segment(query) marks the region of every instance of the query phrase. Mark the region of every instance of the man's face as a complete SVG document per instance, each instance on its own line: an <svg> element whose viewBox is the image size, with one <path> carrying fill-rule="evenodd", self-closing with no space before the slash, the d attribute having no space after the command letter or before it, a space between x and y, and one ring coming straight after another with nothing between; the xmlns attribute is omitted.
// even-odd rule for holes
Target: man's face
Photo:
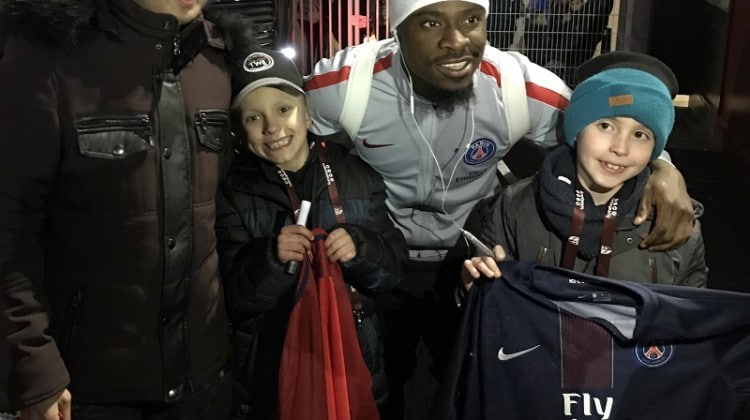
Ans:
<svg viewBox="0 0 750 420"><path fill-rule="evenodd" d="M414 89L420 96L431 98L435 96L431 91L457 92L471 88L473 75L480 64L486 41L486 19L484 7L471 3L462 1L443 1L417 10L398 26L398 37L407 66L414 80Z"/></svg>
<svg viewBox="0 0 750 420"><path fill-rule="evenodd" d="M207 0L133 0L141 7L156 13L164 13L174 15L178 20L181 25L193 21L200 13Z"/></svg>

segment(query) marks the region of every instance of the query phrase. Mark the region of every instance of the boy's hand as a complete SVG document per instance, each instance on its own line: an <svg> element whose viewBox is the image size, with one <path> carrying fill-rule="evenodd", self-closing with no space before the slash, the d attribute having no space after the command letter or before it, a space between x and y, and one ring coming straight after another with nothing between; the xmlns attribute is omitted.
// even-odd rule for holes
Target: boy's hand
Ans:
<svg viewBox="0 0 750 420"><path fill-rule="evenodd" d="M305 227L301 225L285 225L281 230L277 239L277 258L283 265L290 261L302 261L306 255L310 253L312 241L314 237L310 231Z"/></svg>
<svg viewBox="0 0 750 420"><path fill-rule="evenodd" d="M465 260L461 275L464 288L468 291L473 286L474 280L478 279L482 275L492 278L498 278L502 275L496 262L504 259L506 255L504 250L501 245L496 245L493 249L495 256L494 258L487 256L475 257Z"/></svg>
<svg viewBox="0 0 750 420"><path fill-rule="evenodd" d="M342 228L338 228L329 233L324 243L326 248L326 253L331 262L337 262L344 263L352 260L357 254L356 247L352 238L346 230Z"/></svg>

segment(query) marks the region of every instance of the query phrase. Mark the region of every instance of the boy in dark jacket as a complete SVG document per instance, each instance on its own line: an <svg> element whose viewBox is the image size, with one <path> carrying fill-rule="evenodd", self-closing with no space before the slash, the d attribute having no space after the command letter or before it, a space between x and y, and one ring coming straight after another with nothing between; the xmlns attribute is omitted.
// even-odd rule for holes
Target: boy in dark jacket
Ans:
<svg viewBox="0 0 750 420"><path fill-rule="evenodd" d="M230 170L225 196L220 200L217 227L221 263L234 332L236 395L235 413L253 419L265 419L273 416L278 406L277 388L279 364L297 276L288 272L289 262L302 261L310 250L313 237L309 228L320 227L327 231L326 250L331 261L340 263L345 281L357 289L362 306L357 312L360 340L365 361L373 376L373 391L379 404L388 394L381 359L379 335L371 297L378 292L389 290L398 283L401 264L407 257L406 244L402 234L391 221L386 210L384 185L379 175L339 144L320 142L308 142L307 129L310 125L301 76L291 61L280 53L250 45L237 48L233 73L233 115L239 147ZM295 225L295 214L304 199L312 203L307 225ZM336 216L343 212L346 223L339 223Z"/></svg>
<svg viewBox="0 0 750 420"><path fill-rule="evenodd" d="M649 172L646 166L662 152L674 122L673 96L677 90L677 82L671 70L659 60L642 54L626 52L613 52L593 58L579 70L590 75L576 87L564 116L566 144L548 154L536 176L522 181L504 190L498 201L491 203L483 220L481 237L489 243L503 245L495 248L495 258L534 260L541 264L559 266L585 273L632 281L705 287L707 279L703 243L698 218L703 208L695 201L696 218L690 240L675 250L656 252L638 248L639 239L651 229L652 221L636 227L630 222L645 188ZM463 277L467 286L481 274L499 278L500 273L493 257L476 257L465 261Z"/></svg>

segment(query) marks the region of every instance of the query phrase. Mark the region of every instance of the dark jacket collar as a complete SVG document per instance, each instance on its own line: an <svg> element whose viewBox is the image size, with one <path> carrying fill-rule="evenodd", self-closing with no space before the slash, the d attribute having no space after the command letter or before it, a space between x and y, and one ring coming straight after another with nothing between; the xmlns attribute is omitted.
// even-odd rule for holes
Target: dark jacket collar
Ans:
<svg viewBox="0 0 750 420"><path fill-rule="evenodd" d="M120 38L121 25L125 24L137 31L159 39L172 39L179 31L177 19L171 15L154 13L140 7L132 0L49 0L39 1L17 0L4 0L0 5L0 31L10 36L16 36L51 47L75 46L82 33L90 29L102 30ZM208 44L215 48L224 49L224 40L211 23L205 22L199 17L201 23L207 36Z"/></svg>
<svg viewBox="0 0 750 420"><path fill-rule="evenodd" d="M132 0L97 0L106 2L110 4L111 13L102 13L100 20L100 29L117 34L118 24L121 22L139 32L159 39L170 40L179 35L182 40L197 26L202 26L206 34L208 44L216 48L224 49L225 45L223 39L212 23L205 21L202 15L194 22L180 29L177 18L169 14L155 13L140 7Z"/></svg>
<svg viewBox="0 0 750 420"><path fill-rule="evenodd" d="M102 13L101 30L117 32L119 22L130 27L137 32L159 39L172 39L180 30L177 18L168 14L155 13L145 9L136 4L133 0L109 0L111 15L107 16L107 13Z"/></svg>

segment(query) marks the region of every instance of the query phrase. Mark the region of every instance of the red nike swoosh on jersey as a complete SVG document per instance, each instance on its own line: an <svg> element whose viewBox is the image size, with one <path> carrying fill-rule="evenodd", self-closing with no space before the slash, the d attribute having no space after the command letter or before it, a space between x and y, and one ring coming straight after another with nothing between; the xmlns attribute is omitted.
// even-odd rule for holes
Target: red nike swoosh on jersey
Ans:
<svg viewBox="0 0 750 420"><path fill-rule="evenodd" d="M372 144L368 143L367 139L364 139L362 143L364 147L369 148L377 148L391 146L394 144Z"/></svg>

